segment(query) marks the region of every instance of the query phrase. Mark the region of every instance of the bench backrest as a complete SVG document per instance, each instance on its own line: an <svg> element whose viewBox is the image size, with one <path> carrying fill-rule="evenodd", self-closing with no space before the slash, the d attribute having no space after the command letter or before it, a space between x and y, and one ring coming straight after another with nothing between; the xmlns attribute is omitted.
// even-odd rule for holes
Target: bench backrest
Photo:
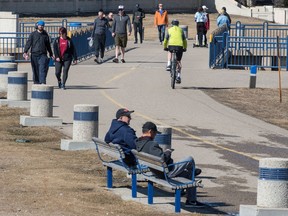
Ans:
<svg viewBox="0 0 288 216"><path fill-rule="evenodd" d="M122 161L125 157L125 155L123 149L118 144L114 144L110 143L108 144L102 140L98 138L94 137L92 139L96 146L96 150L99 155L99 158L103 161L100 153L106 154L107 155L116 159L122 159Z"/></svg>
<svg viewBox="0 0 288 216"><path fill-rule="evenodd" d="M136 150L132 150L132 152L136 157L138 159L139 163L147 166L156 170L163 172L164 174L168 174L169 170L167 165L161 157L159 157L143 152L139 152Z"/></svg>

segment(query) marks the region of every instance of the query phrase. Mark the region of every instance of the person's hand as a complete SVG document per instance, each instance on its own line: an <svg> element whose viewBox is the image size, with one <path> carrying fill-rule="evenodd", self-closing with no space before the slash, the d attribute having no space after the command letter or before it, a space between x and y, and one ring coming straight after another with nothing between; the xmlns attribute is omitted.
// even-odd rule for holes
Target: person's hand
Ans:
<svg viewBox="0 0 288 216"><path fill-rule="evenodd" d="M60 58L56 58L56 61L59 62L60 62Z"/></svg>
<svg viewBox="0 0 288 216"><path fill-rule="evenodd" d="M168 51L168 48L164 48L164 51Z"/></svg>
<svg viewBox="0 0 288 216"><path fill-rule="evenodd" d="M113 31L112 36L113 37L115 37L115 33Z"/></svg>
<svg viewBox="0 0 288 216"><path fill-rule="evenodd" d="M185 48L184 47L183 52L186 52L188 50Z"/></svg>
<svg viewBox="0 0 288 216"><path fill-rule="evenodd" d="M131 32L129 32L128 35L129 37L131 34Z"/></svg>
<svg viewBox="0 0 288 216"><path fill-rule="evenodd" d="M29 55L27 53L23 53L23 58L27 61L29 59Z"/></svg>
<svg viewBox="0 0 288 216"><path fill-rule="evenodd" d="M73 60L74 65L76 65L78 63L77 60Z"/></svg>

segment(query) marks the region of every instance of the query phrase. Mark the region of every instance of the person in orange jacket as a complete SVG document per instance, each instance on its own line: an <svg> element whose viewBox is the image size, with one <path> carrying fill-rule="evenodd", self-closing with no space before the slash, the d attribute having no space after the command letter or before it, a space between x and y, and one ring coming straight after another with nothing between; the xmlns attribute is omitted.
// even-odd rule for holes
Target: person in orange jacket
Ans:
<svg viewBox="0 0 288 216"><path fill-rule="evenodd" d="M163 4L159 3L158 7L159 9L155 12L154 21L154 26L158 28L159 40L161 45L164 40L166 27L168 27L168 12L165 10L163 10Z"/></svg>

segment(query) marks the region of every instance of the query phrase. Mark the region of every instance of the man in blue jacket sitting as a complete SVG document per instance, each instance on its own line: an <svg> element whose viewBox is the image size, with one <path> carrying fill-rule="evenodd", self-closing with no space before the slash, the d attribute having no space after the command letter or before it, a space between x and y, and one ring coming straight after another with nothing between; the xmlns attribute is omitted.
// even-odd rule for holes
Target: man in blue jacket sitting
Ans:
<svg viewBox="0 0 288 216"><path fill-rule="evenodd" d="M105 142L108 143L119 144L123 149L125 153L125 158L124 162L129 166L133 166L136 165L136 160L134 156L131 151L131 149L136 149L136 147L135 142L137 138L136 135L135 130L133 129L129 126L131 118L131 113L135 112L133 111L129 111L128 109L122 108L116 112L116 119L112 120L110 128L106 134L105 138Z"/></svg>

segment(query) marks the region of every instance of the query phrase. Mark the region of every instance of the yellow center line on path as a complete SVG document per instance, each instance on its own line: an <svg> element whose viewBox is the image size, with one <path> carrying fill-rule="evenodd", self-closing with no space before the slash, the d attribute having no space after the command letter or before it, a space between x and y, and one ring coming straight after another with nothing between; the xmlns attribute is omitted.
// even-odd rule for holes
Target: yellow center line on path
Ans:
<svg viewBox="0 0 288 216"><path fill-rule="evenodd" d="M187 132L177 127L171 126L164 123L158 120L157 120L145 115L138 112L135 112L136 115L141 117L146 120L149 121L156 123L156 124L165 126L170 127L174 130L193 139L200 141L204 143L226 151L230 152L247 157L251 159L259 161L259 158L255 156L252 156L246 153L235 150L225 147L213 142L194 135ZM113 98L109 95L107 94L105 90L101 90L102 95L114 104L121 108L122 107L126 107L120 103ZM119 79L124 76L127 75L137 68L134 68L136 67L132 68L128 71L118 75L114 77L106 82L105 83L107 84L115 80Z"/></svg>

